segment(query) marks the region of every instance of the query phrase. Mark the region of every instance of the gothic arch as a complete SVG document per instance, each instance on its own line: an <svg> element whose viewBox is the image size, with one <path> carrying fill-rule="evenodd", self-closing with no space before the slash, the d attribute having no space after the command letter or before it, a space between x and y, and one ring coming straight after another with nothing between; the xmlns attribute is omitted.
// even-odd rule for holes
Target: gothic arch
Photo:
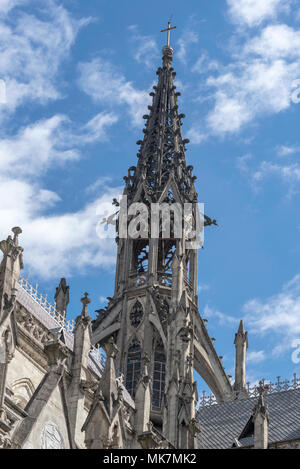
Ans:
<svg viewBox="0 0 300 469"><path fill-rule="evenodd" d="M149 320L152 325L159 335L164 345L165 350L167 346L167 340L164 329L163 331L163 328L160 316L158 309L158 306L153 299L152 295L151 298L151 305L152 307L149 316ZM166 301L168 300L163 300Z"/></svg>
<svg viewBox="0 0 300 469"><path fill-rule="evenodd" d="M173 173L171 173L163 191L162 192L160 197L158 201L160 203L164 200L167 195L169 190L171 190L176 203L182 203L181 197L179 193L177 185L175 182Z"/></svg>
<svg viewBox="0 0 300 469"><path fill-rule="evenodd" d="M162 405L163 398L165 391L166 364L166 353L164 345L159 337L158 341L156 337L154 345L153 362L152 385L152 408L160 409Z"/></svg>
<svg viewBox="0 0 300 469"><path fill-rule="evenodd" d="M142 352L141 343L135 336L130 342L127 352L126 371L126 388L130 394L134 398L135 396L135 391L136 387L141 371Z"/></svg>
<svg viewBox="0 0 300 469"><path fill-rule="evenodd" d="M13 399L16 404L23 408L25 408L26 405L32 396L35 390L35 388L32 382L29 378L22 378L14 381L11 387L14 393Z"/></svg>

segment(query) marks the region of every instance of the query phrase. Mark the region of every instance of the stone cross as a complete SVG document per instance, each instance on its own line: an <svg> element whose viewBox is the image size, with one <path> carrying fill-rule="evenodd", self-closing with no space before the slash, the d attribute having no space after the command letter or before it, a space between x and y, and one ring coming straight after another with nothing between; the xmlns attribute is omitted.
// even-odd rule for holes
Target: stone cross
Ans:
<svg viewBox="0 0 300 469"><path fill-rule="evenodd" d="M13 240L16 246L18 246L18 238L19 234L23 233L22 232L22 229L19 227L15 227L11 229L14 234L14 238Z"/></svg>
<svg viewBox="0 0 300 469"><path fill-rule="evenodd" d="M262 402L263 402L263 398L265 394L269 389L269 386L264 384L264 382L265 381L261 380L258 385L257 390L259 394L259 401Z"/></svg>
<svg viewBox="0 0 300 469"><path fill-rule="evenodd" d="M170 46L170 31L177 28L175 27L177 26L171 27L171 23L169 21L168 23L168 28L161 30L161 32L167 32L167 46Z"/></svg>
<svg viewBox="0 0 300 469"><path fill-rule="evenodd" d="M91 301L88 297L88 293L86 292L85 291L84 296L80 301L82 302L83 306L82 313L81 313L83 317L87 317L88 315L87 307L88 305Z"/></svg>

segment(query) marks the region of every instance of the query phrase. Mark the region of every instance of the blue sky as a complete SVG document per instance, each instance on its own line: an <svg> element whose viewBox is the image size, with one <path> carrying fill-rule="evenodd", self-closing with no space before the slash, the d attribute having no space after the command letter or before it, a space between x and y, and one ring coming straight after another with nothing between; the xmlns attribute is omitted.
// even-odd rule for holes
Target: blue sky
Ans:
<svg viewBox="0 0 300 469"><path fill-rule="evenodd" d="M300 250L299 238L300 140L299 134L300 98L300 8L297 0L202 0L151 2L133 0L129 2L101 0L59 2L55 0L0 0L0 77L1 81L0 126L0 230L2 239L6 238L12 225L22 226L21 243L24 247L25 275L51 298L61 276L66 276L71 288L69 317L73 318L80 313L80 297L87 290L92 300L89 313L105 305L105 297L113 295L115 247L111 240L100 240L95 230L99 219L110 207L111 198L122 191L123 177L130 166L136 164L137 140L142 137L143 115L150 101L148 94L156 79L155 71L161 63L161 49L166 39L160 32L171 16L177 27L171 39L174 50L174 67L177 73L177 89L181 92L180 111L185 113L184 136L190 139L186 156L188 163L194 165L200 202L205 203L206 213L219 221L219 226L206 229L205 246L199 256L199 310L208 320L209 333L217 339L215 344L229 374L233 374L234 360L233 342L239 319L244 318L249 337L248 378L252 383L260 379L290 378L300 367L291 358L294 340L300 339Z"/></svg>

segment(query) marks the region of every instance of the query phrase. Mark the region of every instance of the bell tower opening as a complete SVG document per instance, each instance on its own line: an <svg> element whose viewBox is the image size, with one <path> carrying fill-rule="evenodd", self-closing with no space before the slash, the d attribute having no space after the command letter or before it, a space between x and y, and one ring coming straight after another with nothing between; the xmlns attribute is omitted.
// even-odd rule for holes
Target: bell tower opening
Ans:
<svg viewBox="0 0 300 469"><path fill-rule="evenodd" d="M141 239L135 239L137 240L133 240L133 245L132 268L132 273L143 273L148 272L149 254L149 240Z"/></svg>
<svg viewBox="0 0 300 469"><path fill-rule="evenodd" d="M158 244L158 252L157 269L158 279L160 283L170 286L172 285L172 266L174 254L176 250L176 239L159 239Z"/></svg>

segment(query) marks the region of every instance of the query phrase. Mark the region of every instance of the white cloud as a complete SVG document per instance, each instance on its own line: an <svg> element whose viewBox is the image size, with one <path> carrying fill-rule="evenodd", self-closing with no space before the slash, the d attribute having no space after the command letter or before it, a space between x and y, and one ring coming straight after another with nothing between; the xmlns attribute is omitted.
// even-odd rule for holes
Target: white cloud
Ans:
<svg viewBox="0 0 300 469"><path fill-rule="evenodd" d="M242 25L246 25L250 27L260 25L265 19L275 19L279 13L283 11L287 12L291 3L291 0L226 0L229 8L229 13L233 21Z"/></svg>
<svg viewBox="0 0 300 469"><path fill-rule="evenodd" d="M264 116L275 114L285 111L296 103L300 68L300 31L285 24L272 24L266 26L253 36L237 33L234 37L234 42L230 42L230 52L232 60L227 66L221 66L208 58L206 53L202 54L192 69L201 73L216 72L206 79L207 93L213 104L205 119L202 130L193 125L190 133L192 143L202 143L204 135L217 135L223 137L227 135L240 132L245 126ZM240 2L230 2L234 5L240 6ZM265 3L260 0L260 4Z"/></svg>
<svg viewBox="0 0 300 469"><path fill-rule="evenodd" d="M107 267L114 264L116 256L114 239L99 239L97 235L97 226L104 216L112 211L111 201L116 194L116 190L111 190L92 203L87 205L81 211L54 216L39 216L33 219L25 220L23 224L25 253L24 260L28 262L32 270L45 277L57 276L62 274L71 275L72 271L82 273L88 267Z"/></svg>
<svg viewBox="0 0 300 469"><path fill-rule="evenodd" d="M138 29L136 25L133 25L128 28L133 34L131 40L134 45L134 49L133 56L136 61L140 64L142 64L151 69L155 66L155 62L159 59L159 49L156 40L152 37L139 34Z"/></svg>
<svg viewBox="0 0 300 469"><path fill-rule="evenodd" d="M20 243L24 248L24 260L26 270L45 278L55 277L77 273L83 273L87 267L99 266L104 267L109 267L115 263L115 243L113 239L100 239L97 235L97 226L104 216L112 212L111 199L119 193L119 189L109 189L100 197L77 212L46 216L42 213L58 200L58 196L50 191L41 190L38 185L34 185L13 179L6 181L2 179L0 187L0 195L2 202L0 209L0 231L2 236L6 237L12 226L18 225L22 227L23 232L20 238Z"/></svg>
<svg viewBox="0 0 300 469"><path fill-rule="evenodd" d="M28 3L28 0L0 0L0 14L3 15L7 14L7 13L18 5Z"/></svg>
<svg viewBox="0 0 300 469"><path fill-rule="evenodd" d="M107 301L107 297L101 296L99 298L100 305L102 306L106 304L107 304L108 300Z"/></svg>
<svg viewBox="0 0 300 469"><path fill-rule="evenodd" d="M149 37L145 36L138 36L136 40L140 42L136 49L134 53L134 58L138 63L146 65L147 68L153 68L155 61L159 56L156 41Z"/></svg>
<svg viewBox="0 0 300 469"><path fill-rule="evenodd" d="M198 35L193 31L190 30L185 32L183 36L177 41L178 47L179 45L178 50L176 48L176 55L179 60L186 65L188 53L188 49L190 45L198 43Z"/></svg>
<svg viewBox="0 0 300 469"><path fill-rule="evenodd" d="M276 177L288 188L287 196L290 197L299 192L300 184L300 167L299 163L282 164L274 163L271 161L263 161L256 167L252 166L248 163L252 161L252 155L248 154L236 159L236 167L245 175L253 190L257 191L262 187L262 182L268 178L272 177L272 178ZM291 148L284 147L279 154L284 155L294 154Z"/></svg>
<svg viewBox="0 0 300 469"><path fill-rule="evenodd" d="M75 142L79 145L86 143L90 143L98 141L102 141L107 140L106 130L118 121L118 117L113 113L101 112L96 115L89 121L77 131L76 135L71 133L70 143Z"/></svg>
<svg viewBox="0 0 300 469"><path fill-rule="evenodd" d="M285 24L277 24L275 25L270 25L264 28L260 36L256 36L247 43L245 47L244 52L248 54L255 54L267 59L294 58L299 58L300 52L300 31L295 30Z"/></svg>
<svg viewBox="0 0 300 469"><path fill-rule="evenodd" d="M210 71L218 70L220 65L219 64L216 60L210 60L207 53L203 52L197 60L194 66L192 67L192 71L201 74L206 73Z"/></svg>
<svg viewBox="0 0 300 469"><path fill-rule="evenodd" d="M98 178L92 184L85 189L86 193L88 194L92 194L98 191L104 187L108 187L112 182L112 178L109 176L102 176Z"/></svg>
<svg viewBox="0 0 300 469"><path fill-rule="evenodd" d="M265 300L257 299L252 299L245 304L243 309L246 314L245 320L251 331L262 334L269 332L276 333L282 337L282 342L286 339L290 340L292 337L299 336L300 332L300 274L297 274L291 281L284 285L281 292Z"/></svg>
<svg viewBox="0 0 300 469"><path fill-rule="evenodd" d="M300 146L294 145L281 145L276 148L278 156L287 156L295 154L300 152Z"/></svg>
<svg viewBox="0 0 300 469"><path fill-rule="evenodd" d="M57 115L49 119L41 121L20 130L16 136L0 140L0 155L1 163L0 174L16 174L17 171L24 177L47 169L50 164L55 160L60 162L78 158L79 156L76 150L67 149L63 149L60 139L59 132L64 122L65 118Z"/></svg>
<svg viewBox="0 0 300 469"><path fill-rule="evenodd" d="M17 134L6 139L0 139L0 157L1 161L0 172L0 228L1 236L6 237L12 226L20 225L23 230L21 244L25 248L24 257L26 269L45 278L69 275L73 272L80 272L90 266L110 266L114 261L115 244L113 239L99 239L99 222L113 211L112 198L119 194L120 190L105 186L101 187L101 196L78 211L55 214L56 205L62 201L59 195L42 187L40 178L50 167L64 164L81 156L80 145L102 140L106 137L105 127L113 124L116 120L115 115L102 113L96 116L87 123L75 129L65 116L55 116L49 119L43 120L19 130ZM51 207L51 215L46 214Z"/></svg>
<svg viewBox="0 0 300 469"><path fill-rule="evenodd" d="M204 142L208 137L209 136L208 133L205 133L202 128L199 128L198 124L196 124L189 129L187 133L187 136L192 144L200 144Z"/></svg>
<svg viewBox="0 0 300 469"><path fill-rule="evenodd" d="M146 91L136 89L131 82L127 81L120 71L109 62L98 58L88 62L79 64L79 69L80 75L79 80L79 84L83 91L92 97L95 101L100 102L114 106L118 106L123 105L127 106L130 117L133 125L140 127L142 124L142 117L146 110L147 104L150 104L150 99Z"/></svg>
<svg viewBox="0 0 300 469"><path fill-rule="evenodd" d="M210 112L207 118L207 124L212 134L223 134L237 132L246 124L250 122L256 117L268 114L278 113L287 109L291 104L291 98L292 82L296 79L299 74L300 60L288 64L285 60L277 59L269 63L262 59L255 58L242 62L233 64L228 72L217 77L211 77L207 80L208 85L216 88L214 109Z"/></svg>
<svg viewBox="0 0 300 469"><path fill-rule="evenodd" d="M271 162L263 161L260 165L258 170L254 173L252 177L255 182L260 182L266 177L275 175L282 179L286 183L289 185L292 185L300 183L300 166L297 162L289 165L279 165Z"/></svg>
<svg viewBox="0 0 300 469"><path fill-rule="evenodd" d="M250 154L246 154L242 156L237 158L236 165L236 166L240 171L244 173L248 173L249 171L248 160L249 162L252 158L252 155Z"/></svg>
<svg viewBox="0 0 300 469"><path fill-rule="evenodd" d="M0 68L1 78L6 82L6 89L7 101L5 106L1 105L2 118L6 117L8 111L12 112L21 104L28 100L36 100L43 103L61 97L57 79L58 73L62 62L68 55L80 29L91 20L87 18L79 20L74 19L63 6L52 0L45 0L36 13L27 13L22 10L14 10L12 15L8 12L9 6L14 7L21 3L16 1L9 4L3 1L0 7L0 11L9 13L6 15L0 15Z"/></svg>
<svg viewBox="0 0 300 469"><path fill-rule="evenodd" d="M265 353L262 349L261 351L252 351L247 354L247 363L259 363L265 360L266 358Z"/></svg>
<svg viewBox="0 0 300 469"><path fill-rule="evenodd" d="M208 291L210 288L211 287L207 284L198 284L198 288L197 289L199 295L201 292Z"/></svg>
<svg viewBox="0 0 300 469"><path fill-rule="evenodd" d="M100 112L85 123L74 123L65 115L57 115L28 124L13 133L5 133L5 137L0 138L0 229L1 237L6 238L12 226L20 225L24 231L19 241L24 248L25 270L46 278L83 272L87 268L93 266L110 267L115 261L115 244L113 239L100 239L98 234L106 228L98 223L113 210L111 203L113 197L119 194L121 190L105 186L99 187L97 197L79 210L65 212L62 208L63 200L61 196L45 187L45 176L48 170L78 160L82 155L82 146L107 139L106 130L117 121L117 116L112 112ZM58 79L62 62L67 57L79 31L90 19L75 20L64 7L54 0L46 0L35 9L36 4L32 2L30 13L26 13L23 9L15 9L11 16L11 9L25 3L16 0L8 2L1 0L0 5L0 63L1 77L6 83L7 105L1 105L2 116L11 117L10 113L30 99L42 104L50 100L62 97Z"/></svg>
<svg viewBox="0 0 300 469"><path fill-rule="evenodd" d="M0 139L0 158L1 162L0 175L15 175L18 171L23 178L36 175L47 170L52 163L64 163L70 160L75 160L79 158L80 154L76 146L101 140L106 139L105 129L115 123L117 120L116 116L110 113L100 113L93 118L86 124L76 129L71 129L71 124L65 115L56 115L51 118L39 121L24 128L21 128L17 134L8 138Z"/></svg>
<svg viewBox="0 0 300 469"><path fill-rule="evenodd" d="M218 319L217 320L220 325L233 324L238 324L239 320L236 318L229 315L227 315L217 310L213 309L207 305L206 305L203 312L203 316L206 318Z"/></svg>

